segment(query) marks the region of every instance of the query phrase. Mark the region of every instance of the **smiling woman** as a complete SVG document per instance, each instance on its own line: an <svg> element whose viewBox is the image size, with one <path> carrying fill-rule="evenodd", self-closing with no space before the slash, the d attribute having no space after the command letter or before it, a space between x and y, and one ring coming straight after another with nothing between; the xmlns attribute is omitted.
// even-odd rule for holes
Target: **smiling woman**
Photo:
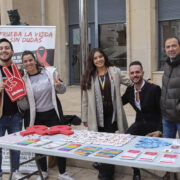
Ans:
<svg viewBox="0 0 180 180"><path fill-rule="evenodd" d="M127 128L127 122L121 100L120 89L120 85L123 84L127 86L133 83L126 77L121 74L121 70L110 63L107 56L101 49L95 48L90 53L86 63L86 67L82 77L81 88L83 92L82 101L82 120L84 125L88 127L89 130L97 131L102 132L109 132L113 133L118 130L122 134ZM102 164L97 167L96 162L93 166L99 170L99 179L114 180L114 165Z"/></svg>
<svg viewBox="0 0 180 180"><path fill-rule="evenodd" d="M24 67L26 71L23 77L26 85L27 97L18 102L19 108L23 110L30 110L29 116L26 118L31 122L25 122L25 124L31 125L45 125L49 127L62 124L64 123L64 118L62 109L60 101L57 97L57 93L61 94L65 93L66 89L65 83L59 80L58 75L56 68L51 66L45 67L40 64L35 58L34 54L30 51L24 51L22 55L22 62ZM59 173L58 180L65 178L70 180L74 180L66 173L66 159L64 158L57 157L57 163L60 175ZM42 172L44 179L46 179L48 175L47 172L47 161L45 156L44 158L40 159L39 162ZM38 177L38 180L42 178Z"/></svg>
<svg viewBox="0 0 180 180"><path fill-rule="evenodd" d="M37 61L35 59L34 55L30 54L26 54L28 55L24 55L22 61L23 64L25 69L27 70L28 74L32 75L37 73L38 71L37 67L36 64L37 66Z"/></svg>

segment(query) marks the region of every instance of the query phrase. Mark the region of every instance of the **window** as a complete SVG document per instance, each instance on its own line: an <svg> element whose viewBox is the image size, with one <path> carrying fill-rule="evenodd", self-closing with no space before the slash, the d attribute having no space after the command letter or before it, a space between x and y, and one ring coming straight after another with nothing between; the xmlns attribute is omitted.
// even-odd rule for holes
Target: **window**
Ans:
<svg viewBox="0 0 180 180"><path fill-rule="evenodd" d="M104 51L108 56L111 62L115 65L125 70L127 65L127 57L126 38L126 24L124 23L117 23L115 24L103 24L99 25L99 47L104 50Z"/></svg>
<svg viewBox="0 0 180 180"><path fill-rule="evenodd" d="M170 36L175 36L179 38L180 38L180 20L170 20L168 21L164 21L160 22L160 70L163 70L163 67L167 56L166 55L164 51L164 41Z"/></svg>

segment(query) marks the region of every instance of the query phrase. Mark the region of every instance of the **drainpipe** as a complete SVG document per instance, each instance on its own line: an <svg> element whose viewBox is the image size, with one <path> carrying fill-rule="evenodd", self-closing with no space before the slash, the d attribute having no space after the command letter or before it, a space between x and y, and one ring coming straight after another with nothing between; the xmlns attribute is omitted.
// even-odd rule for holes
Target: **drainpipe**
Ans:
<svg viewBox="0 0 180 180"><path fill-rule="evenodd" d="M80 82L81 80L82 74L84 70L87 57L88 57L89 48L88 43L88 12L87 1L89 0L79 0L79 29L80 45ZM82 90L81 92L81 115L82 113Z"/></svg>
<svg viewBox="0 0 180 180"><path fill-rule="evenodd" d="M88 4L87 6L88 0L79 0L79 27L80 43L80 63L81 61L80 66L81 66L80 69L80 78L81 80L81 76L84 70L87 57L89 52L88 37Z"/></svg>
<svg viewBox="0 0 180 180"><path fill-rule="evenodd" d="M44 26L45 24L45 1L43 0L41 0L41 25Z"/></svg>

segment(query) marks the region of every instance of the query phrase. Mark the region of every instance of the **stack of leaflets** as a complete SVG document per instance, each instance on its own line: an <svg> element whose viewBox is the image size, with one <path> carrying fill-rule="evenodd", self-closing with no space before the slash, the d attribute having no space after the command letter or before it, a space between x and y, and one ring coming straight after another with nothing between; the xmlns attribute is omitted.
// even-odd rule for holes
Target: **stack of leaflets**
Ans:
<svg viewBox="0 0 180 180"><path fill-rule="evenodd" d="M141 155L138 160L148 161L152 161L157 157L158 153L159 152L145 152L142 154Z"/></svg>
<svg viewBox="0 0 180 180"><path fill-rule="evenodd" d="M89 145L88 147L88 145L83 147L82 147L74 151L75 154L84 155L82 156L87 156L98 151L102 149L101 147L97 147Z"/></svg>
<svg viewBox="0 0 180 180"><path fill-rule="evenodd" d="M108 158L112 158L123 152L123 150L118 149L104 148L104 149L95 154L94 156L103 157Z"/></svg>
<svg viewBox="0 0 180 180"><path fill-rule="evenodd" d="M59 149L57 150L64 151L70 151L81 146L81 144L69 144L67 145L66 145L62 147Z"/></svg>
<svg viewBox="0 0 180 180"><path fill-rule="evenodd" d="M125 159L134 159L142 152L139 150L128 150L128 151L123 153L120 157L120 158Z"/></svg>
<svg viewBox="0 0 180 180"><path fill-rule="evenodd" d="M163 156L159 161L159 162L164 163L174 163L178 157L178 155L176 154L164 154Z"/></svg>
<svg viewBox="0 0 180 180"><path fill-rule="evenodd" d="M43 147L43 148L50 149L56 148L65 144L64 142L53 142L49 144L47 144L44 146Z"/></svg>
<svg viewBox="0 0 180 180"><path fill-rule="evenodd" d="M26 146L31 144L34 143L38 142L40 140L38 139L26 139L28 140L24 140L16 143L19 145Z"/></svg>

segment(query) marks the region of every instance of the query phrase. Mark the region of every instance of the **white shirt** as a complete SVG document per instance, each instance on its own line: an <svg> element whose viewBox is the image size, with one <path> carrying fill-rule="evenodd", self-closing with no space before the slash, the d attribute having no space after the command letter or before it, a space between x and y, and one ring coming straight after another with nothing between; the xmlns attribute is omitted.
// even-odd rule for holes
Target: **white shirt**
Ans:
<svg viewBox="0 0 180 180"><path fill-rule="evenodd" d="M140 100L139 98L139 102L137 101L136 100L136 95L137 91L135 85L134 86L134 96L135 98L134 99L136 107L140 110L141 110ZM144 79L143 82L139 91L140 92L145 83Z"/></svg>

